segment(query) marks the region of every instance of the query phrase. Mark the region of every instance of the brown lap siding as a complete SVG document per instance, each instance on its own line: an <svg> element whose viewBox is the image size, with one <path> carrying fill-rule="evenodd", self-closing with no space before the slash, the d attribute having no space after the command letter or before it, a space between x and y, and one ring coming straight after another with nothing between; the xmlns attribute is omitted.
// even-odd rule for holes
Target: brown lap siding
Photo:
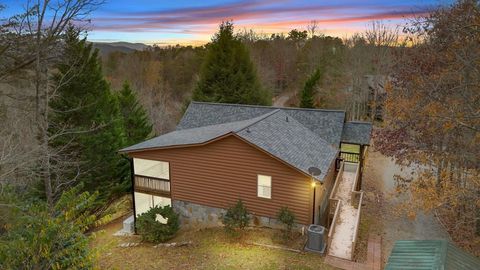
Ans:
<svg viewBox="0 0 480 270"><path fill-rule="evenodd" d="M232 135L205 145L144 151L129 154L132 157L164 161L170 162L171 195L173 200L180 200L220 208L225 208L234 203L241 197L250 212L256 215L271 217L275 218L280 207L286 205L293 211L299 223L309 224L311 219L313 192L309 177L251 145ZM257 197L257 174L272 176L272 199L267 199Z"/></svg>

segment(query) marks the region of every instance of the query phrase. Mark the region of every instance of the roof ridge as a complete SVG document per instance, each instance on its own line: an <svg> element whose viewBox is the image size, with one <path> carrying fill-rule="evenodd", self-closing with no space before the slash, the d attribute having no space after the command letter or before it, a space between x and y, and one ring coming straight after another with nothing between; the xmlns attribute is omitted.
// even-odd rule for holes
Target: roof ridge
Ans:
<svg viewBox="0 0 480 270"><path fill-rule="evenodd" d="M266 108L284 110L293 110L314 111L333 112L337 112L346 113L346 111L345 110L333 109L323 109L309 108L289 107L281 107L273 106L261 105L241 104L227 103L207 102L195 101L191 101L191 103L202 104L216 105L223 106L228 106L247 107Z"/></svg>
<svg viewBox="0 0 480 270"><path fill-rule="evenodd" d="M316 133L311 130L311 129L307 127L295 118L292 116L287 114L287 116L288 116L295 121L301 126L306 129L309 133L313 134L313 136L317 137L319 139L324 143L330 147L335 151L337 150L336 148L331 145L328 141Z"/></svg>
<svg viewBox="0 0 480 270"><path fill-rule="evenodd" d="M225 126L230 125L236 123L247 123L245 127L244 126L239 129L241 130L258 122L264 119L277 111L276 109L275 111L269 112L265 114L255 117L243 120L232 121L223 123L207 125L190 128L182 129L181 131L194 130L203 128L212 127ZM237 129L233 129L229 132L237 132ZM255 119L257 119L251 123L247 122L249 122ZM176 131L180 131L180 130L173 130L172 132Z"/></svg>
<svg viewBox="0 0 480 270"><path fill-rule="evenodd" d="M277 109L272 111L257 117L246 120L243 121L246 121L251 120L257 118L259 118L248 125L233 131L235 133L241 132L243 130L263 120L280 111L281 110Z"/></svg>
<svg viewBox="0 0 480 270"><path fill-rule="evenodd" d="M281 111L280 109L277 109L273 111L264 115L259 119L255 121L247 126L237 131L233 131L236 133L241 131L265 119L279 112L286 114L286 117L292 119L299 125L306 130L307 130L307 132L311 134L323 143L327 145L327 147L330 147L332 151L337 151L338 149L334 147L325 139L311 130L311 129L307 127L299 121L294 117L286 113Z"/></svg>

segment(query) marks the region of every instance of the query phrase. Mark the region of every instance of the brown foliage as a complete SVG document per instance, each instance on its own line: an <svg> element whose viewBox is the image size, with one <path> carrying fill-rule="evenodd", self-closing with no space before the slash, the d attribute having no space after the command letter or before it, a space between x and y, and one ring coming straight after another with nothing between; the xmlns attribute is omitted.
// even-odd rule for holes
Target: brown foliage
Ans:
<svg viewBox="0 0 480 270"><path fill-rule="evenodd" d="M411 183L404 181L398 190L410 194L412 200L405 207L407 212L418 207L427 211L436 211L454 239L465 247L478 252L480 243L480 179L480 27L480 9L478 1L459 1L450 7L439 9L427 17L419 19L404 30L415 43L410 47L405 47L398 51L394 73L394 84L387 91L386 111L388 116L385 123L385 127L376 138L376 145L385 154L396 157L399 162L412 163L420 166L419 172Z"/></svg>

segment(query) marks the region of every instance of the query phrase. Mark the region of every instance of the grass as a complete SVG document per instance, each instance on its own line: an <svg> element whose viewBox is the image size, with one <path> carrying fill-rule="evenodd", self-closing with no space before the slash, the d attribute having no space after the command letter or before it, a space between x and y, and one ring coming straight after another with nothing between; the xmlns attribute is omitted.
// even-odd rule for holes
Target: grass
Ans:
<svg viewBox="0 0 480 270"><path fill-rule="evenodd" d="M360 146L358 145L352 144L348 144L342 143L341 146L341 151L353 153L360 153Z"/></svg>
<svg viewBox="0 0 480 270"><path fill-rule="evenodd" d="M353 162L359 162L359 156L354 154L350 154L350 153L354 153L359 154L360 152L360 146L358 145L341 143L341 151L344 152L348 152L346 153L341 153L341 157L346 161Z"/></svg>
<svg viewBox="0 0 480 270"><path fill-rule="evenodd" d="M143 243L138 246L126 248L118 247L119 244L129 242L141 242L140 236L120 237L111 235L121 228L121 220L104 226L98 234L92 245L100 250L100 254L97 266L102 269L299 269L334 269L323 263L323 258L317 254L303 253L259 247L249 244L253 242L272 245L281 245L291 248L298 249L302 248L305 238L298 234L291 240L285 241L277 230L262 228L249 229L239 238L233 238L225 233L222 228L205 229L196 231L188 230L181 231L171 242L193 241L193 245L181 247L166 247L154 248L152 244Z"/></svg>

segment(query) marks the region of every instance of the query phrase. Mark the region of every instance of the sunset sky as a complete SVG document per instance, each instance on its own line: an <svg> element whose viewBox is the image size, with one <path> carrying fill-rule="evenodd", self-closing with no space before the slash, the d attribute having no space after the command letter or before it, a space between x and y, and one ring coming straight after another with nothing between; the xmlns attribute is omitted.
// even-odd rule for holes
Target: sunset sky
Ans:
<svg viewBox="0 0 480 270"><path fill-rule="evenodd" d="M109 0L95 11L91 16L92 22L88 39L92 41L112 42L117 41L140 42L148 44L189 44L198 45L208 42L222 20L233 20L238 31L244 28L254 30L260 33L287 32L292 28L305 29L310 21L317 20L320 31L325 34L341 37L345 37L364 29L371 20L382 20L391 25L402 25L410 18L428 13L432 8L441 4L447 4L452 1L424 0L415 1L407 0L385 1L373 0L352 1L345 0L327 1L287 0L266 0L262 1L244 0L223 1L217 0L188 1L182 0ZM7 7L3 15L13 14L22 10L22 1L6 0L0 0Z"/></svg>

